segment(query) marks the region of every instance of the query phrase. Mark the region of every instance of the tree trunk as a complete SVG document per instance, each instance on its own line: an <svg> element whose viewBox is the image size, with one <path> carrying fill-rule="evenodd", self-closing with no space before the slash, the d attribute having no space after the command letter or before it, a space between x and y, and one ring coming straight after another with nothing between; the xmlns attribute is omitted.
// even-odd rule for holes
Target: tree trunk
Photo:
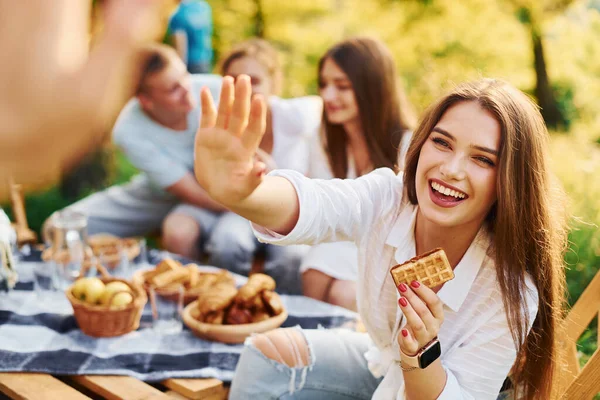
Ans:
<svg viewBox="0 0 600 400"><path fill-rule="evenodd" d="M256 7L256 12L254 18L254 36L261 38L264 38L265 34L265 25L264 14L262 4L262 0L254 0Z"/></svg>
<svg viewBox="0 0 600 400"><path fill-rule="evenodd" d="M544 53L543 43L541 35L537 33L535 28L532 27L532 40L534 56L534 63L536 79L535 95L541 108L541 113L546 123L549 127L556 128L564 124L564 117L558 107L554 92L550 84L546 64Z"/></svg>

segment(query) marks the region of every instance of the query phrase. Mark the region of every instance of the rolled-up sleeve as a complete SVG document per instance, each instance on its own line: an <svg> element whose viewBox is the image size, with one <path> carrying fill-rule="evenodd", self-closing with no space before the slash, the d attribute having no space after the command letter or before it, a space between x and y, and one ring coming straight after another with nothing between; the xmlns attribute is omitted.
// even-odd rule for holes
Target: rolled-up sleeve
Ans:
<svg viewBox="0 0 600 400"><path fill-rule="evenodd" d="M300 214L297 224L290 233L284 236L254 224L253 228L256 236L262 242L280 245L301 244L313 244L336 241L355 241L360 235L371 227L376 220L392 210L397 209L397 203L402 197L402 178L395 175L391 169L383 168L354 180L346 180L334 179L330 180L310 179L295 171L287 170L274 170L268 175L284 177L291 182L297 193L300 206Z"/></svg>

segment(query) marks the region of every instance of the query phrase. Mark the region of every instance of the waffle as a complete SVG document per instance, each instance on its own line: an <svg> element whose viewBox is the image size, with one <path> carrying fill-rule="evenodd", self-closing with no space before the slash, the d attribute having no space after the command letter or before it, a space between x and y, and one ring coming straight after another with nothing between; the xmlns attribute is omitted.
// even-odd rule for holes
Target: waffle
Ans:
<svg viewBox="0 0 600 400"><path fill-rule="evenodd" d="M411 259L404 263L395 266L389 271L397 287L402 283L409 284L415 280L431 288L438 286L454 278L454 274L446 255L443 249L438 248Z"/></svg>

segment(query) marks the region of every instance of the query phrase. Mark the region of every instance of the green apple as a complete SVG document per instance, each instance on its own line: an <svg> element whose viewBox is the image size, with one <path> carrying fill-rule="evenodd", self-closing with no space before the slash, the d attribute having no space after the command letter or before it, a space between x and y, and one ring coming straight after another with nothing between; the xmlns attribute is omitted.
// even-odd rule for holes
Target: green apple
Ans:
<svg viewBox="0 0 600 400"><path fill-rule="evenodd" d="M113 293L120 291L125 291L130 293L125 293L117 294L113 300L112 304L116 304L117 298L126 298L130 299L126 304L134 300L131 294L131 290L129 286L123 282L115 281L116 282L111 282L105 285L104 291L100 298L99 303L103 305L108 305ZM119 301L124 301L123 299ZM125 296L118 296L123 295Z"/></svg>
<svg viewBox="0 0 600 400"><path fill-rule="evenodd" d="M84 301L91 304L95 304L98 300L105 290L105 284L98 278L93 277L89 278L82 278L77 280L74 285L72 291L73 295L80 300Z"/></svg>

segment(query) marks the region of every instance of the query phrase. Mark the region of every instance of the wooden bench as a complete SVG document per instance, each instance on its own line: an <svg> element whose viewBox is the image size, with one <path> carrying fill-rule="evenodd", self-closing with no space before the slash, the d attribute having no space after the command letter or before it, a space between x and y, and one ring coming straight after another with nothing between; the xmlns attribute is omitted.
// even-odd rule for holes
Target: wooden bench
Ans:
<svg viewBox="0 0 600 400"><path fill-rule="evenodd" d="M567 358L567 365L565 370L561 371L560 380L561 399L593 399L600 391L600 351L598 347L584 367L580 369L576 342L595 317L600 315L600 271L599 271L570 310L565 321L564 330L564 337L562 341Z"/></svg>
<svg viewBox="0 0 600 400"><path fill-rule="evenodd" d="M160 400L187 399L226 400L228 395L228 390L219 379L168 379L156 385L151 385L134 378L125 376L87 376L55 377L46 374L30 373L0 373L0 399L3 394L10 399L17 400L71 400L94 399L123 400Z"/></svg>

